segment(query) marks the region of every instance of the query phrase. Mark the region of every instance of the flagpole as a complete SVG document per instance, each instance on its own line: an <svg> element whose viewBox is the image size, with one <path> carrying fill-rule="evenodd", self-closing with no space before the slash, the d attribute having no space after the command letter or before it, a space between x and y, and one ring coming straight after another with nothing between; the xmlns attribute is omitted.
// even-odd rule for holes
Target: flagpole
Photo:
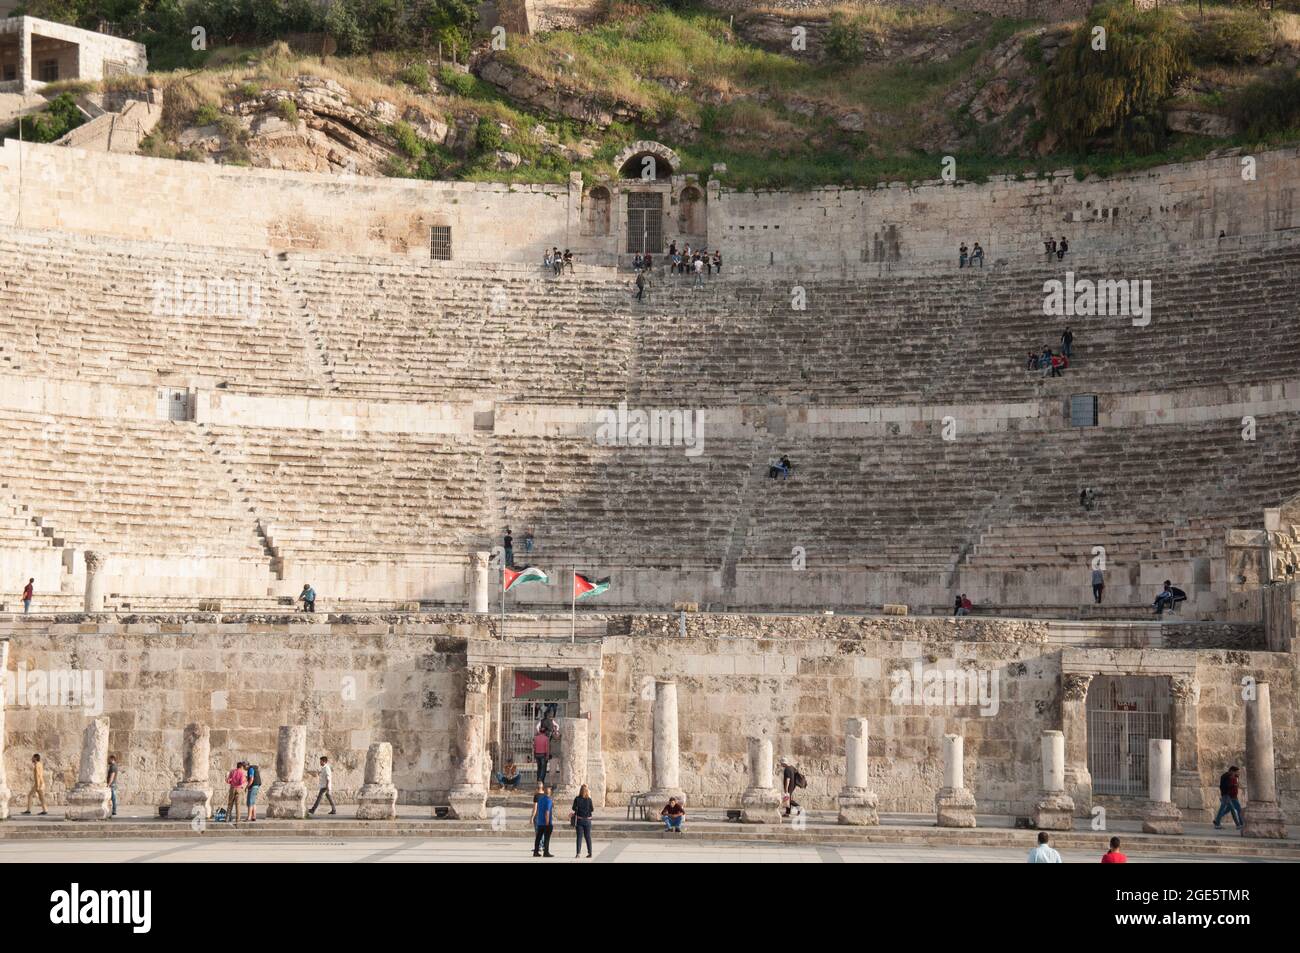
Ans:
<svg viewBox="0 0 1300 953"><path fill-rule="evenodd" d="M576 568L571 569L571 595L572 599L571 606L571 644L576 644Z"/></svg>
<svg viewBox="0 0 1300 953"><path fill-rule="evenodd" d="M506 612L505 608L506 586L505 574L506 570L503 558L503 567L501 577L501 628L500 637L503 641L506 637L505 626L506 628Z"/></svg>

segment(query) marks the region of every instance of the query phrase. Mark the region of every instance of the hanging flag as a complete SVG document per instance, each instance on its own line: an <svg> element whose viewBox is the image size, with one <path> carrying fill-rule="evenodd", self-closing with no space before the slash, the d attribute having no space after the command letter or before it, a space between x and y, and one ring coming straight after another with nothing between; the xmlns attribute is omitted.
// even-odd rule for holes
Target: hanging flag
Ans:
<svg viewBox="0 0 1300 953"><path fill-rule="evenodd" d="M610 588L610 577L594 580L575 572L574 577L574 599L580 599L590 596L596 596L602 594Z"/></svg>
<svg viewBox="0 0 1300 953"><path fill-rule="evenodd" d="M542 569L535 567L528 567L522 570L516 570L506 567L503 571L504 590L508 591L517 584L522 584L532 582L540 582L544 584L549 584L549 577Z"/></svg>
<svg viewBox="0 0 1300 953"><path fill-rule="evenodd" d="M520 672L516 671L514 678L514 697L517 698L524 696L541 687L541 683L531 678Z"/></svg>

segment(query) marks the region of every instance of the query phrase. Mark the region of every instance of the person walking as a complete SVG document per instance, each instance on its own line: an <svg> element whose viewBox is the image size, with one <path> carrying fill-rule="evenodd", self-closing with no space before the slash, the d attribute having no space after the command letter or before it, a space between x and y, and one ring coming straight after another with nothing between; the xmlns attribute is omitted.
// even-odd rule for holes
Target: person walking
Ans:
<svg viewBox="0 0 1300 953"><path fill-rule="evenodd" d="M1027 863L1062 863L1062 859L1059 853L1050 846L1050 840L1048 832L1039 832L1037 839L1037 846L1030 850Z"/></svg>
<svg viewBox="0 0 1300 953"><path fill-rule="evenodd" d="M1067 325L1061 336L1061 346L1062 354L1068 358L1072 357L1072 345L1074 336L1070 328Z"/></svg>
<svg viewBox="0 0 1300 953"><path fill-rule="evenodd" d="M591 836L594 808L587 784L583 784L572 805L572 815L576 838L575 853L575 859L581 856L581 849L585 838L587 853L587 858L592 858L592 845Z"/></svg>
<svg viewBox="0 0 1300 953"><path fill-rule="evenodd" d="M543 856L549 858L554 856L549 849L550 841L553 830L553 814L554 806L551 787L547 786L539 796L533 807L532 820L535 830L534 857Z"/></svg>
<svg viewBox="0 0 1300 953"><path fill-rule="evenodd" d="M227 780L228 787L227 810L227 821L231 821L236 826L238 825L240 794L246 783L247 777L244 767L245 763L241 761L228 773Z"/></svg>
<svg viewBox="0 0 1300 953"><path fill-rule="evenodd" d="M1221 776L1219 784L1221 800L1220 806L1212 824L1216 830L1222 830L1221 821L1225 814L1231 813L1236 827L1240 831L1244 824L1239 797L1239 768L1231 765L1227 771Z"/></svg>
<svg viewBox="0 0 1300 953"><path fill-rule="evenodd" d="M643 273L638 272L635 279L636 295L636 300L641 301L643 299L646 281Z"/></svg>
<svg viewBox="0 0 1300 953"><path fill-rule="evenodd" d="M23 610L24 614L28 614L30 610L30 606L34 595L34 578L30 578L22 592L22 596Z"/></svg>
<svg viewBox="0 0 1300 953"><path fill-rule="evenodd" d="M318 795L308 814L313 816L320 804L322 797L330 803L330 815L338 814L332 798L332 767L327 756L320 756L319 786Z"/></svg>
<svg viewBox="0 0 1300 953"><path fill-rule="evenodd" d="M1104 571L1099 568L1093 568L1091 575L1092 588L1095 604L1101 604L1105 586L1104 577Z"/></svg>
<svg viewBox="0 0 1300 953"><path fill-rule="evenodd" d="M779 762L782 769L782 788L783 812L786 817L791 816L793 810L801 810L800 806L793 796L798 788L806 787L806 780L791 760L782 756Z"/></svg>
<svg viewBox="0 0 1300 953"><path fill-rule="evenodd" d="M108 768L106 782L110 790L111 804L111 816L117 816L119 803L118 796L118 783L119 771L115 755L109 755L108 762Z"/></svg>
<svg viewBox="0 0 1300 953"><path fill-rule="evenodd" d="M544 722L538 726L533 743L534 757L537 769L537 780L541 783L545 783L550 756L550 734L546 729Z"/></svg>
<svg viewBox="0 0 1300 953"><path fill-rule="evenodd" d="M311 613L315 612L316 593L310 584L305 584L298 598L302 603L304 612Z"/></svg>
<svg viewBox="0 0 1300 953"><path fill-rule="evenodd" d="M38 799L42 809L41 816L49 814L45 794L45 779L43 762L40 753L32 755L32 785L27 796L27 808L23 813L27 815L31 814L33 798Z"/></svg>
<svg viewBox="0 0 1300 953"><path fill-rule="evenodd" d="M262 782L261 772L257 765L247 765L246 778L247 792L246 796L247 818L249 822L256 822L256 803Z"/></svg>

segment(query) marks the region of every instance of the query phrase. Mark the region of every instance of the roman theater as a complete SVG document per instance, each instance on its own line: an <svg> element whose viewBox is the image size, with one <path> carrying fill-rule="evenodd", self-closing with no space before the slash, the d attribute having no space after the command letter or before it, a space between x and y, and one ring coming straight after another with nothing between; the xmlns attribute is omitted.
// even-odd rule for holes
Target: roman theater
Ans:
<svg viewBox="0 0 1300 953"><path fill-rule="evenodd" d="M783 190L729 187L726 172L687 173L671 141L636 140L595 179L573 172L565 184L376 178L186 162L7 140L0 149L0 802L0 845L51 836L182 835L224 803L223 779L238 760L264 766L266 815L240 833L309 837L318 755L330 756L339 830L352 834L526 831L537 720L555 716L557 799L588 783L600 816L625 837L660 836L659 800L683 797L700 837L1031 846L1034 827L1089 852L1122 829L1132 850L1300 859L1300 741L1296 631L1300 606L1300 149L1240 150L1108 176L1051 173ZM1105 292L1045 315L1046 286L1124 281L1147 311L1107 309ZM1245 837L1210 830L1227 766L1242 766ZM721 251L721 273L676 277L661 269L670 242ZM1055 346L1068 325L1076 358L1062 377L1026 369L1026 354ZM21 817L35 753L45 762L49 817ZM781 758L805 775L801 822L782 813ZM103 775L110 752L120 766L117 799L145 811L109 821ZM633 285L632 256L660 259L642 299ZM985 250L981 268L957 268L955 247L973 238ZM575 265L556 274L541 263L547 249L570 249ZM1152 609L1166 579L1187 596L1162 613ZM597 435L613 412L633 421L615 441ZM1043 237L1065 235L1069 256L1044 257ZM496 784L507 762L523 775L518 794ZM577 576L610 586L579 600ZM659 439L637 439L635 421L652 419Z"/></svg>

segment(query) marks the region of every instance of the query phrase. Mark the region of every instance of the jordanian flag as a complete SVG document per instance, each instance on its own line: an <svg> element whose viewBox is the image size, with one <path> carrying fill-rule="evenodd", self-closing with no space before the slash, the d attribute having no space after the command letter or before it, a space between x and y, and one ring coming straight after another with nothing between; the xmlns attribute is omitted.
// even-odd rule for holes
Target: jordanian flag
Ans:
<svg viewBox="0 0 1300 953"><path fill-rule="evenodd" d="M528 567L522 570L516 570L506 567L503 571L504 590L508 591L518 584L522 584L532 582L549 583L549 577L542 569L535 567Z"/></svg>
<svg viewBox="0 0 1300 953"><path fill-rule="evenodd" d="M593 580L581 574L574 573L574 599L580 599L601 594L610 589L610 577L597 580Z"/></svg>

